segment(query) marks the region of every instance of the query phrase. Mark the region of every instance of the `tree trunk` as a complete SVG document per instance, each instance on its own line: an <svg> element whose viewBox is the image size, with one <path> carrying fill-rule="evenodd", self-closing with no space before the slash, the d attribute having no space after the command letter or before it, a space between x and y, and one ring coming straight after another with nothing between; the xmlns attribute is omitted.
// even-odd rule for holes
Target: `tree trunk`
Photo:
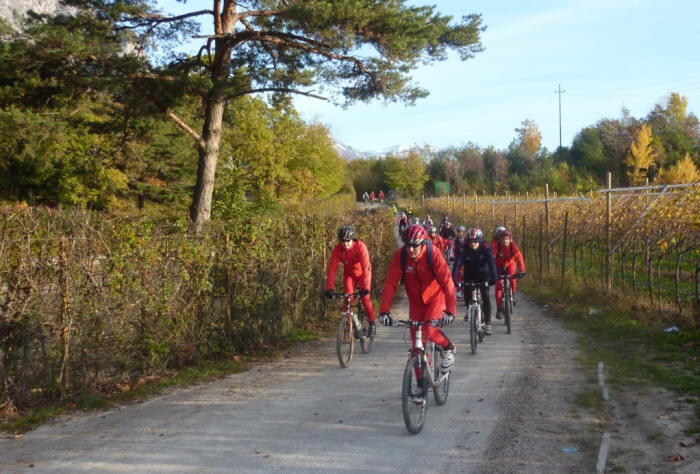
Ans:
<svg viewBox="0 0 700 474"><path fill-rule="evenodd" d="M190 231L196 235L200 234L203 228L210 220L216 169L218 160L223 118L226 101L226 93L230 71L231 53L234 45L224 38L220 38L215 41L216 45L215 54L211 73L213 86L205 102L205 115L202 136L199 145L199 155L197 179L193 201L190 211ZM222 25L217 29L217 33L232 33L234 22L229 15L231 6L223 6L226 11L222 18Z"/></svg>

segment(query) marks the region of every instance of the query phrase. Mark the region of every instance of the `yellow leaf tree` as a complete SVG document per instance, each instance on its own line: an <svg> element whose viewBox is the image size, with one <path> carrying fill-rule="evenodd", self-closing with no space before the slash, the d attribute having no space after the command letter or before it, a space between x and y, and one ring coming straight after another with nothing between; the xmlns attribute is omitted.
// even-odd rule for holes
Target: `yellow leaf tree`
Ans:
<svg viewBox="0 0 700 474"><path fill-rule="evenodd" d="M636 185L643 184L647 175L649 168L654 164L657 153L652 144L653 137L651 127L646 123L642 125L623 162L629 168L627 174L631 185Z"/></svg>
<svg viewBox="0 0 700 474"><path fill-rule="evenodd" d="M534 161L541 147L542 136L538 126L535 121L527 119L521 122L521 127L514 129L518 134L519 145L522 153L529 161Z"/></svg>
<svg viewBox="0 0 700 474"><path fill-rule="evenodd" d="M658 180L661 184L690 183L700 180L700 172L696 166L688 153L686 153L684 158L669 168L661 172Z"/></svg>

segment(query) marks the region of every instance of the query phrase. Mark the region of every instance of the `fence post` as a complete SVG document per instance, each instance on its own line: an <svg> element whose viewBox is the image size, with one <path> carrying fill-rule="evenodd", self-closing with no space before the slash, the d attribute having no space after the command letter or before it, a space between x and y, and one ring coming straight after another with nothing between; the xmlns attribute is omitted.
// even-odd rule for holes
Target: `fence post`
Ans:
<svg viewBox="0 0 700 474"><path fill-rule="evenodd" d="M564 220L563 241L562 262L562 266L561 273L562 281L565 277L567 248L568 228L568 220L569 214L567 210L565 213Z"/></svg>
<svg viewBox="0 0 700 474"><path fill-rule="evenodd" d="M551 271L550 262L551 249L550 234L550 218L549 195L549 185L545 183L545 227L546 249L546 268L548 275Z"/></svg>
<svg viewBox="0 0 700 474"><path fill-rule="evenodd" d="M68 277L66 243L66 239L65 235L61 235L59 243L59 263L60 267L59 274L59 279L62 301L60 314L58 323L61 333L62 354L61 367L59 378L59 382L64 392L70 383L69 373L70 339L70 332L72 320L70 316L69 294L68 287Z"/></svg>
<svg viewBox="0 0 700 474"><path fill-rule="evenodd" d="M522 217L522 235L521 240L523 247L523 248L527 249L527 244L529 244L529 241L527 240L526 225L526 217L524 214ZM517 225L517 222L515 222L515 225Z"/></svg>
<svg viewBox="0 0 700 474"><path fill-rule="evenodd" d="M491 224L490 228L493 229L495 228L495 211L494 196L492 196L491 205Z"/></svg>
<svg viewBox="0 0 700 474"><path fill-rule="evenodd" d="M612 253L611 230L611 200L612 178L611 172L607 172L607 188L608 190L606 198L606 226L605 233L606 243L605 250L606 254L605 263L605 284L608 292L612 291Z"/></svg>
<svg viewBox="0 0 700 474"><path fill-rule="evenodd" d="M473 226L477 226L478 214L478 195L476 191L474 191L474 219Z"/></svg>
<svg viewBox="0 0 700 474"><path fill-rule="evenodd" d="M543 216L544 215L540 214L539 219L539 282L542 283L543 277Z"/></svg>
<svg viewBox="0 0 700 474"><path fill-rule="evenodd" d="M517 193L515 197L514 214L514 226L517 226L518 216L518 196Z"/></svg>

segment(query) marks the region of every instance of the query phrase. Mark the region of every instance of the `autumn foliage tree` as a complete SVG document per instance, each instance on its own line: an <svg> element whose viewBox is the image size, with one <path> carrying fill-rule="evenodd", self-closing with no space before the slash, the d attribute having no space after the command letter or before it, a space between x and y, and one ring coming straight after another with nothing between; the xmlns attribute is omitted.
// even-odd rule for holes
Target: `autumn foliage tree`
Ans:
<svg viewBox="0 0 700 474"><path fill-rule="evenodd" d="M649 170L654 164L657 153L652 144L653 137L651 128L647 123L643 123L634 141L631 145L624 162L628 169L627 173L630 184L635 185L643 184L648 175Z"/></svg>
<svg viewBox="0 0 700 474"><path fill-rule="evenodd" d="M661 172L658 178L658 182L662 184L687 183L692 183L700 180L700 172L694 163L690 155L686 153L685 157L674 165Z"/></svg>

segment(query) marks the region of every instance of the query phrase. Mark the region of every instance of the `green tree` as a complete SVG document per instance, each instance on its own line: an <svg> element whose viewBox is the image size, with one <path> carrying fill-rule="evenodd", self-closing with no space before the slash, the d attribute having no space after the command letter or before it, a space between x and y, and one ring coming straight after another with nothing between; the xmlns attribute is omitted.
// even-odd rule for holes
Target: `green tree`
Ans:
<svg viewBox="0 0 700 474"><path fill-rule="evenodd" d="M404 156L400 157L394 156L390 156L386 158L386 181L389 187L406 196L416 197L420 195L429 179L426 167L426 158L420 149L412 149Z"/></svg>
<svg viewBox="0 0 700 474"><path fill-rule="evenodd" d="M670 94L664 104L656 104L654 108L649 114L646 121L651 127L654 138L654 145L658 151L657 162L660 166L667 166L672 165L684 158L686 154L696 154L700 149L700 125L697 117L693 114L687 114L688 99L675 92Z"/></svg>
<svg viewBox="0 0 700 474"><path fill-rule="evenodd" d="M594 126L583 129L574 139L571 152L572 164L578 169L589 173L596 177L601 183L604 180L607 172L610 171L610 165L601 136L600 128Z"/></svg>
<svg viewBox="0 0 700 474"><path fill-rule="evenodd" d="M89 82L93 90L109 89L129 106L146 113L162 112L191 137L198 154L198 170L190 216L193 232L198 233L210 218L216 170L222 145L224 114L236 97L258 93L315 95L310 91L318 84L323 85L332 101L346 104L378 98L411 104L428 93L412 83L409 74L418 64L445 60L449 49L455 49L464 60L482 49L478 38L483 29L480 15L468 15L455 25L449 16L439 15L432 6L413 6L402 0L253 0L249 1L213 0L211 9L196 9L177 15L163 15L147 0L68 0L70 4L86 12L69 19L58 17L52 24L63 26L62 43L42 44L52 52L49 62L38 56L42 64L34 64L49 74L74 79L76 91ZM199 97L202 102L201 120L188 122L176 114L176 107L188 97ZM198 40L201 45L196 55L184 56L169 47ZM113 38L119 50L91 47L96 37ZM92 43L85 42L73 52L70 48L74 31L93 39ZM211 21L211 34L201 35L195 20L205 17ZM126 52L122 44L132 47Z"/></svg>

